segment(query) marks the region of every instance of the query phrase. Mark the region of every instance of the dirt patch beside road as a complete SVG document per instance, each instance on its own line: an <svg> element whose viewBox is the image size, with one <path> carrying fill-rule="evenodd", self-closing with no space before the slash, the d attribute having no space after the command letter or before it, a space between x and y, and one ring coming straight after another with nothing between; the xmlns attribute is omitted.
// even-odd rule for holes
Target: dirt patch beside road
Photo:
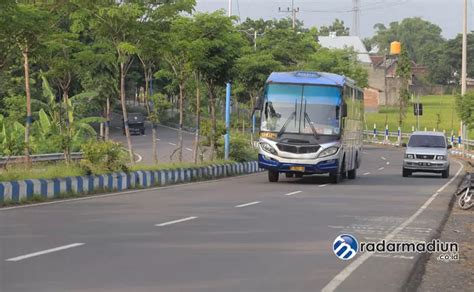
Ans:
<svg viewBox="0 0 474 292"><path fill-rule="evenodd" d="M454 205L451 213L445 225L440 237L440 241L451 241L458 242L460 247L459 260L450 262L444 262L437 259L438 254L433 254L428 261L426 265L424 274L420 285L418 291L471 291L474 286L474 212L472 209L467 211L458 209L456 205Z"/></svg>

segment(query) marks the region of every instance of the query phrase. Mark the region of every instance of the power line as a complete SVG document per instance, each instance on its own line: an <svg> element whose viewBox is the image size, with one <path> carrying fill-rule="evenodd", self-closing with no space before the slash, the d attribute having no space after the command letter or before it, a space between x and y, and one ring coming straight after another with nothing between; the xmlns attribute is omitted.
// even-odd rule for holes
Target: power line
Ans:
<svg viewBox="0 0 474 292"><path fill-rule="evenodd" d="M359 11L374 10L379 10L390 8L407 4L410 0L402 0L398 2L387 3L383 2L376 2L371 4L363 5L359 5L358 9ZM355 8L350 8L352 9L333 9L329 10L319 9L304 9L300 10L300 12L307 13L350 13L354 12Z"/></svg>

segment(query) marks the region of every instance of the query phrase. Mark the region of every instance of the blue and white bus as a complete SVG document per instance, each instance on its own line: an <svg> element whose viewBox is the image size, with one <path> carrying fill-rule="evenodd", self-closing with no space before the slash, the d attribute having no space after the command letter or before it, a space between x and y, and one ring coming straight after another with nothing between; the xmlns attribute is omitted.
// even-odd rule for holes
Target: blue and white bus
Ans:
<svg viewBox="0 0 474 292"><path fill-rule="evenodd" d="M363 91L356 85L354 81L344 76L329 73L317 72L274 72L267 79L263 96L258 102L256 109L261 111L259 149L259 166L268 170L268 178L270 182L278 182L280 173L284 173L288 177L328 173L332 183L338 183L344 178L355 179L357 170L360 165L363 142L363 120L364 114Z"/></svg>

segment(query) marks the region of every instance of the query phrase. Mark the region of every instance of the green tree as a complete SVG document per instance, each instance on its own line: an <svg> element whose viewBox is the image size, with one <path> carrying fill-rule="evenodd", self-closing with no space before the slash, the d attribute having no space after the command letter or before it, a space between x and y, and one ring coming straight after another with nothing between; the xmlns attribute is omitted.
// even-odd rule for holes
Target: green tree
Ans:
<svg viewBox="0 0 474 292"><path fill-rule="evenodd" d="M94 35L96 41L110 42L116 53L117 61L119 68L120 100L121 104L125 131L127 142L130 161L133 165L134 161L133 149L128 124L128 116L126 102L126 93L125 80L129 69L132 64L133 57L137 52L136 41L139 33L138 26L138 22L145 14L145 8L141 3L124 1L119 3L101 2L94 3L90 2L81 3L81 9L75 13L74 18L75 22L74 27L76 32L81 32L90 26L90 30Z"/></svg>
<svg viewBox="0 0 474 292"><path fill-rule="evenodd" d="M468 128L469 129L473 129L474 127L474 92L469 92L463 96L459 95L457 97L456 103L456 107L459 117Z"/></svg>
<svg viewBox="0 0 474 292"><path fill-rule="evenodd" d="M397 64L397 76L400 80L400 85L399 108L399 121L398 125L401 127L404 119L406 115L406 110L410 99L409 82L411 75L412 70L411 67L411 61L409 57L408 52L405 46L402 46L400 55Z"/></svg>
<svg viewBox="0 0 474 292"><path fill-rule="evenodd" d="M357 61L357 55L353 50L345 49L340 50L336 49L320 48L317 52L312 55L304 66L305 70L329 72L346 76L354 79L359 87L363 88L368 85L368 71Z"/></svg>
<svg viewBox="0 0 474 292"><path fill-rule="evenodd" d="M109 133L111 114L111 109L115 103L116 98L119 94L118 83L118 67L115 54L113 48L109 42L92 42L81 51L74 56L79 64L79 69L77 73L80 83L85 92L97 92L97 96L92 99L88 98L84 100L76 106L76 110L82 114L87 115L92 112L102 111L105 122L101 124L101 130L100 134L105 140L109 140ZM81 97L76 100L80 101Z"/></svg>
<svg viewBox="0 0 474 292"><path fill-rule="evenodd" d="M243 39L232 23L232 19L224 15L223 11L219 11L212 13L199 13L195 15L195 26L198 37L195 43L206 58L195 59L194 64L196 70L201 76L208 90L210 99L211 133L211 137L215 137L217 132L216 102L218 89L221 88L232 79L234 66L241 53L241 47L243 44ZM215 139L211 139L211 159L215 159Z"/></svg>
<svg viewBox="0 0 474 292"><path fill-rule="evenodd" d="M376 32L370 41L365 41L372 46L377 46L380 52L385 54L389 52L390 43L394 41L399 41L405 46L409 58L418 64L422 64L428 67L430 71L430 80L434 82L443 82L447 77L446 64L440 63L444 54L443 49L446 42L442 35L442 31L440 27L428 21L422 19L418 17L406 18L399 22L394 22L390 23L389 27L379 23L374 26Z"/></svg>
<svg viewBox="0 0 474 292"><path fill-rule="evenodd" d="M192 29L195 27L191 18L183 16L175 19L171 25L171 28L167 36L166 50L163 51L163 58L168 65L168 69L164 69L158 74L164 76L168 75L175 80L179 90L179 115L178 148L173 152L172 156L177 150L179 162L182 162L183 142L184 103L186 94L185 89L186 82L191 78L193 70L192 63L195 37L197 33Z"/></svg>
<svg viewBox="0 0 474 292"><path fill-rule="evenodd" d="M260 51L246 54L239 58L236 64L237 77L237 81L242 85L250 103L251 109L253 109L257 98L262 94L265 82L268 77L272 72L281 70L282 68L281 64L273 58L273 55L267 51Z"/></svg>
<svg viewBox="0 0 474 292"><path fill-rule="evenodd" d="M328 26L321 26L320 30L319 31L319 35L324 36L329 36L330 32L335 32L337 36L349 36L350 32L349 28L345 26L344 21L340 20L336 18L332 24Z"/></svg>
<svg viewBox="0 0 474 292"><path fill-rule="evenodd" d="M454 39L449 40L443 48L443 58L438 66L444 68L448 71L446 75L446 79L442 80L447 82L452 81L454 75L456 83L460 80L461 71L462 53L461 46L462 48L462 35L458 34ZM471 61L474 55L474 32L470 32L472 33L467 34L467 53L468 57L467 68L467 76L474 77L474 62Z"/></svg>
<svg viewBox="0 0 474 292"><path fill-rule="evenodd" d="M41 38L48 34L49 29L51 26L49 22L51 19L46 11L40 9L38 5L32 4L17 4L15 8L12 12L13 14L10 20L11 24L14 29L11 32L16 45L21 52L23 60L26 104L25 144L25 154L29 165L30 162L30 131L32 120L30 80L30 55L38 52L42 42Z"/></svg>

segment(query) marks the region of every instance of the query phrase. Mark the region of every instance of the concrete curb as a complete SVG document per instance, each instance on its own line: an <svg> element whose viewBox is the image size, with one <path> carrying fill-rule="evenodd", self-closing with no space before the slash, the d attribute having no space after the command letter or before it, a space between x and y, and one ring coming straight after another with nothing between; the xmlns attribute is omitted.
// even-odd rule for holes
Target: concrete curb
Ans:
<svg viewBox="0 0 474 292"><path fill-rule="evenodd" d="M230 163L210 166L151 171L119 172L101 175L70 177L47 179L33 179L4 182L0 182L0 203L9 202L16 203L33 198L33 196L38 195L48 199L58 198L62 194L88 194L100 192L121 191L139 188L145 188L190 182L200 180L206 180L231 176L236 175L260 172L257 161L250 161L252 162Z"/></svg>

